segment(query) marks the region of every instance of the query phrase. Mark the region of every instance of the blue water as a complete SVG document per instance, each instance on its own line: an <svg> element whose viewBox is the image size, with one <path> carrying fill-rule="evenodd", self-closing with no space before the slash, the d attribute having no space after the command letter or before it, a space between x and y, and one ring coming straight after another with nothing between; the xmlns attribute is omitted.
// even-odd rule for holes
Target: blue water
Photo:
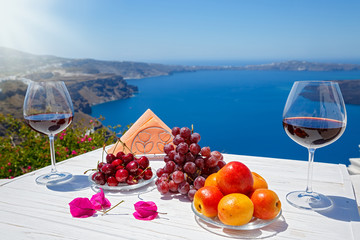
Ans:
<svg viewBox="0 0 360 240"><path fill-rule="evenodd" d="M114 126L119 124L123 126L133 123L150 107L170 128L177 126L181 127L194 125L194 130L202 135L200 146L210 146L212 150L216 150L226 153L302 160L307 161L307 150L294 142L287 136L282 127L282 112L289 92L294 81L301 80L325 80L360 79L360 71L356 72L298 72L276 71L200 71L188 73L177 73L173 75L134 80L128 80L128 83L139 87L139 93L132 98L110 102L92 107L94 117L105 116L104 124ZM331 145L318 149L315 154L315 161L322 162L349 164L349 158L359 156L358 146L360 142L360 106L347 105L348 121L347 128L341 138Z"/></svg>

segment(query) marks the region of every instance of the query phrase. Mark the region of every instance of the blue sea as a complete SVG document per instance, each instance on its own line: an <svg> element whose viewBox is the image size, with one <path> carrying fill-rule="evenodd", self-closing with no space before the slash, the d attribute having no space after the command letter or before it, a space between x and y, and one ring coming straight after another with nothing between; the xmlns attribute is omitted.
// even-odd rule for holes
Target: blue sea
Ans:
<svg viewBox="0 0 360 240"><path fill-rule="evenodd" d="M157 115L171 128L175 126L194 126L194 131L200 133L201 137L200 145L225 153L302 160L307 161L307 149L297 144L288 137L282 127L282 113L289 92L295 80L329 80L360 79L360 71L352 72L304 72L282 71L198 71L192 72L177 73L172 75L133 80L126 80L130 84L138 86L139 92L132 98L104 103L92 107L92 116L97 117L101 116L105 117L104 124L113 126L121 124L124 128L135 121L149 108ZM345 131L341 138L331 145L316 150L315 161L319 162L338 163L349 165L349 158L359 157L360 131L360 106L352 105L346 105L348 117L348 123Z"/></svg>

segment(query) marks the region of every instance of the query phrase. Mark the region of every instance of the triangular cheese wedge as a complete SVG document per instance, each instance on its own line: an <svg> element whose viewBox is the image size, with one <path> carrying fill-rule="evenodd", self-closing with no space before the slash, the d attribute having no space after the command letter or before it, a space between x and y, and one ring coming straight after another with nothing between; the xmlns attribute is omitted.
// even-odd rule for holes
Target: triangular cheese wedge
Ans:
<svg viewBox="0 0 360 240"><path fill-rule="evenodd" d="M160 154L164 153L164 145L171 142L173 138L171 133L171 129L158 117L149 109L126 131L126 132L120 139L122 144L119 141L112 147L107 152L116 154L117 152L122 151L126 153L130 151L135 154ZM123 144L122 143L126 144L126 148Z"/></svg>

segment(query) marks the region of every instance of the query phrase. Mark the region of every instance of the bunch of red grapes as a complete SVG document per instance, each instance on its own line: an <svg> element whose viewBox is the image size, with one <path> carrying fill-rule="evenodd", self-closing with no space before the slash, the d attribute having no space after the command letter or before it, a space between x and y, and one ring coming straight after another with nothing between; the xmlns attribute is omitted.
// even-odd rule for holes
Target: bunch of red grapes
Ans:
<svg viewBox="0 0 360 240"><path fill-rule="evenodd" d="M164 159L165 165L163 168L158 169L156 173L158 178L155 183L159 192L164 195L169 192L174 193L180 193L187 196L192 201L197 190L204 186L205 180L210 174L215 173L225 165L222 154L217 151L211 151L209 147L200 147L199 142L201 138L200 134L194 133L187 127L180 128L175 126L172 130L172 134L174 137L173 144L165 144L164 149L165 155Z"/></svg>
<svg viewBox="0 0 360 240"><path fill-rule="evenodd" d="M107 183L109 187L110 186L118 186L119 183L126 183L130 185L137 184L141 179L148 180L152 178L153 174L151 167L149 165L149 159L145 156L141 156L140 158L136 158L132 153L125 154L124 152L120 151L116 155L112 154L107 154L106 158L106 162L100 162L97 167L97 172L93 174L92 179L96 184L103 185Z"/></svg>

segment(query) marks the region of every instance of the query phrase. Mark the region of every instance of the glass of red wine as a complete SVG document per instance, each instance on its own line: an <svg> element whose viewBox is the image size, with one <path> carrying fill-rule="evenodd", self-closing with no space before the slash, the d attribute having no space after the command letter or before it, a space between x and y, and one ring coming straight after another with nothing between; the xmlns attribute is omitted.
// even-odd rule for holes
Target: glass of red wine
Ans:
<svg viewBox="0 0 360 240"><path fill-rule="evenodd" d="M307 187L305 191L295 191L287 194L287 201L292 205L298 208L312 210L325 210L333 206L332 200L320 193L313 192L312 187L313 165L315 150L328 145L336 141L343 133L345 129L347 121L346 111L344 101L339 86L336 82L328 81L299 81L294 83L286 103L283 114L283 127L288 136L294 141L302 146L307 148L309 153L307 181Z"/></svg>
<svg viewBox="0 0 360 240"><path fill-rule="evenodd" d="M56 165L54 143L54 136L68 127L71 123L73 119L74 113L72 101L68 91L64 82L60 81L49 81L45 82L31 82L28 86L24 101L23 112L24 118L27 124L34 130L42 134L48 135L50 144L51 162L51 173L37 177L36 181L38 184L51 185L64 183L72 179L72 174L65 172L58 172L56 169Z"/></svg>

